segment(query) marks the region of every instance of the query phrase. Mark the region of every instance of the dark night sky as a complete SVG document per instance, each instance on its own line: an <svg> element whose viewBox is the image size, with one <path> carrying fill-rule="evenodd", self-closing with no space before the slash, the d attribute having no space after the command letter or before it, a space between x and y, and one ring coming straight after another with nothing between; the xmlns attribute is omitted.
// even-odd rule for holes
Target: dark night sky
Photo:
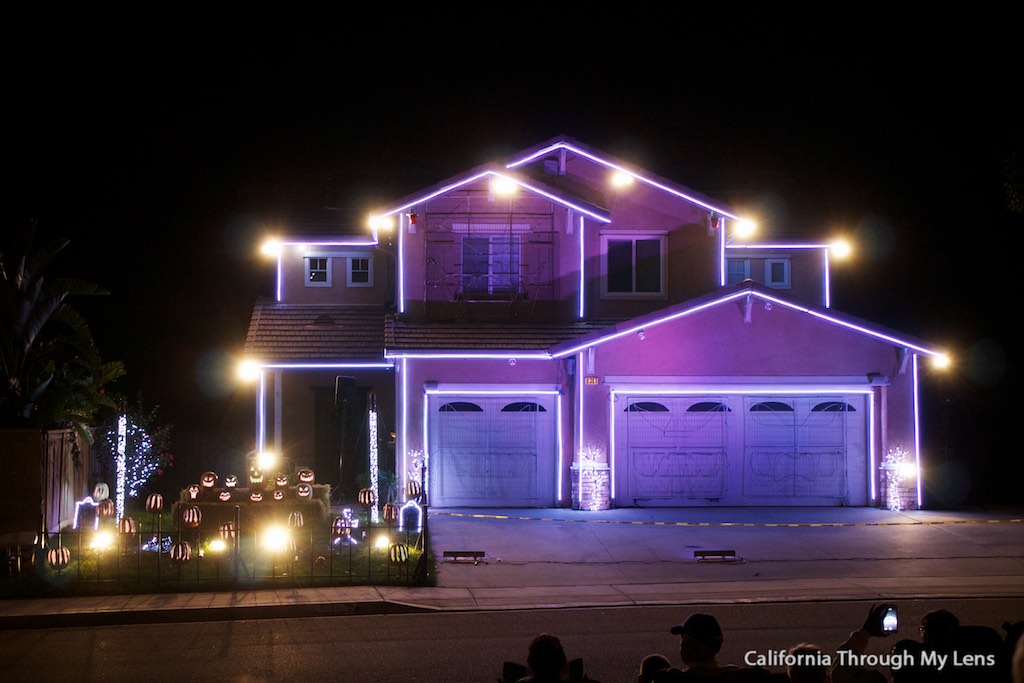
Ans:
<svg viewBox="0 0 1024 683"><path fill-rule="evenodd" d="M29 23L22 38L5 45L7 220L37 219L41 233L73 239L61 267L110 289L111 296L83 304L105 359L126 361L125 392L142 388L181 432L248 423L252 398L231 389L217 368L241 346L254 297L270 293L270 270L255 257L254 245L267 220L285 207L331 205L363 217L373 206L562 133L759 216L767 236L825 237L844 231L859 244L857 264L836 274L834 307L950 348L963 360L954 378L932 385L928 398L951 406L953 436L928 424L959 460L984 459L1008 449L1003 401L1021 374L1011 349L1021 348L1008 291L1012 266L993 251L1021 230L1024 218L1007 213L1000 164L1021 136L1020 63L1000 34L1009 23L992 16L937 26L936 20L857 18L834 22L734 13L721 17L674 13L586 18L550 7L525 19L488 20L472 25L459 15L406 16L399 25L311 16L294 23L269 17L266 26L185 18L163 23L156 34L107 29L95 15L63 27Z"/></svg>

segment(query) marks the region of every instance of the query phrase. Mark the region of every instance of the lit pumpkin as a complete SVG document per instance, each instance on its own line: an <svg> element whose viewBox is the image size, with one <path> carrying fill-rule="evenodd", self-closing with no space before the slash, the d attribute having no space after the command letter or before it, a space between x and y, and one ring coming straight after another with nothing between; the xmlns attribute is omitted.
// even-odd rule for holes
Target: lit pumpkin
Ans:
<svg viewBox="0 0 1024 683"><path fill-rule="evenodd" d="M233 488L237 486L238 479L237 475L231 474L225 478L225 486L229 488Z"/></svg>
<svg viewBox="0 0 1024 683"><path fill-rule="evenodd" d="M63 546L57 546L49 549L47 553L47 561L50 566L55 569L63 569L69 564L71 555L69 549Z"/></svg>
<svg viewBox="0 0 1024 683"><path fill-rule="evenodd" d="M104 482L100 482L95 485L92 498L96 502L98 502L109 498L109 486Z"/></svg>
<svg viewBox="0 0 1024 683"><path fill-rule="evenodd" d="M220 501L226 502L230 501L232 495L230 491L226 490L222 490L218 496Z"/></svg>
<svg viewBox="0 0 1024 683"><path fill-rule="evenodd" d="M262 492L256 491L250 492L250 501L256 503L263 501L263 496Z"/></svg>
<svg viewBox="0 0 1024 683"><path fill-rule="evenodd" d="M406 485L406 493L408 498L412 499L416 499L421 495L422 489L420 482L415 480L409 480Z"/></svg>
<svg viewBox="0 0 1024 683"><path fill-rule="evenodd" d="M262 470L257 467L251 467L249 473L249 480L251 484L263 484L265 475Z"/></svg>
<svg viewBox="0 0 1024 683"><path fill-rule="evenodd" d="M289 528L302 528L304 525L304 518L302 513L298 511L289 512L288 523Z"/></svg>
<svg viewBox="0 0 1024 683"><path fill-rule="evenodd" d="M315 476L313 470L308 468L303 468L298 471L298 477L300 482L312 484L315 480Z"/></svg>
<svg viewBox="0 0 1024 683"><path fill-rule="evenodd" d="M312 486L307 483L301 483L296 486L295 490L297 495L301 498L310 498L312 495Z"/></svg>
<svg viewBox="0 0 1024 683"><path fill-rule="evenodd" d="M108 518L114 516L115 510L115 502L108 498L100 502L97 508L97 514L103 518Z"/></svg>
<svg viewBox="0 0 1024 683"><path fill-rule="evenodd" d="M203 487L208 488L212 488L216 485L218 477L215 473L211 471L207 471L201 476L200 483Z"/></svg>
<svg viewBox="0 0 1024 683"><path fill-rule="evenodd" d="M190 500L196 500L198 497L200 492L200 488L198 484L193 484L188 487L188 494Z"/></svg>
<svg viewBox="0 0 1024 683"><path fill-rule="evenodd" d="M358 496L358 500L360 504L366 507L372 507L375 501L374 492L370 489L364 488L359 491Z"/></svg>
<svg viewBox="0 0 1024 683"><path fill-rule="evenodd" d="M200 526L202 518L201 509L197 506L186 506L182 512L182 521L187 527L196 528Z"/></svg>
<svg viewBox="0 0 1024 683"><path fill-rule="evenodd" d="M276 477L275 481L275 485L280 487L284 487L289 485L289 479L287 474L281 474Z"/></svg>
<svg viewBox="0 0 1024 683"><path fill-rule="evenodd" d="M398 520L398 508L395 504L387 503L382 508L382 517L386 523L392 523Z"/></svg>
<svg viewBox="0 0 1024 683"><path fill-rule="evenodd" d="M180 563L188 562L191 558L191 548L188 542L184 541L180 541L172 546L170 550L170 558L173 562Z"/></svg>
<svg viewBox="0 0 1024 683"><path fill-rule="evenodd" d="M153 493L148 496L146 502L146 508L149 513L158 513L162 512L163 506L163 498L161 494L157 493Z"/></svg>
<svg viewBox="0 0 1024 683"><path fill-rule="evenodd" d="M236 532L235 527L233 522L229 521L221 524L219 530L220 537L225 540L231 540L235 538Z"/></svg>
<svg viewBox="0 0 1024 683"><path fill-rule="evenodd" d="M389 545L389 559L392 564L401 564L407 562L409 558L409 549L407 544L403 543L394 543Z"/></svg>
<svg viewBox="0 0 1024 683"><path fill-rule="evenodd" d="M284 500L285 496L285 492L281 489L277 489L273 491L273 499L276 501L280 501Z"/></svg>
<svg viewBox="0 0 1024 683"><path fill-rule="evenodd" d="M332 525L332 533L335 538L344 538L349 536L351 531L351 521L343 517L336 517Z"/></svg>
<svg viewBox="0 0 1024 683"><path fill-rule="evenodd" d="M131 517L123 517L118 524L118 529L121 534L129 535L136 533L136 521Z"/></svg>

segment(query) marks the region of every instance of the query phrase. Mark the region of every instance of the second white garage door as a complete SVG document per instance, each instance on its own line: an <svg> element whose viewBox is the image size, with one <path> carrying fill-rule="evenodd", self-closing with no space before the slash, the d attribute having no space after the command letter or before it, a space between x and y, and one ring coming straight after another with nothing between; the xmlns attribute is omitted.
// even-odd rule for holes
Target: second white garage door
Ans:
<svg viewBox="0 0 1024 683"><path fill-rule="evenodd" d="M750 505L867 505L866 401L863 395L780 395L670 396L618 396L616 403L616 504L621 506Z"/></svg>

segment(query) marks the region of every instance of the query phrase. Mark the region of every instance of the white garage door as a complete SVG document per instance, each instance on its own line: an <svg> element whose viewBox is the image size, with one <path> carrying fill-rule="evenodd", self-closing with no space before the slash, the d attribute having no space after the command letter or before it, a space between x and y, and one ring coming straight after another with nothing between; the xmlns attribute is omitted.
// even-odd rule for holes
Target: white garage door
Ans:
<svg viewBox="0 0 1024 683"><path fill-rule="evenodd" d="M555 424L553 404L549 396L499 397L473 396L433 396L430 403L430 503L440 507L548 507L554 504L555 444Z"/></svg>
<svg viewBox="0 0 1024 683"><path fill-rule="evenodd" d="M622 396L616 403L616 504L662 506L713 504L730 505L867 505L867 468L865 402L864 395Z"/></svg>

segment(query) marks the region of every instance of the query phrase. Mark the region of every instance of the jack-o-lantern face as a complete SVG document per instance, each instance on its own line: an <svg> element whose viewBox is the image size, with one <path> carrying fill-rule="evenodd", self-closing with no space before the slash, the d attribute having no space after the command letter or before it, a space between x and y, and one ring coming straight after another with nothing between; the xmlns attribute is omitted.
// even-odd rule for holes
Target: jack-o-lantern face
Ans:
<svg viewBox="0 0 1024 683"><path fill-rule="evenodd" d="M207 488L211 488L215 486L217 481L217 476L213 471L208 471L203 474L201 478L200 483L203 487Z"/></svg>
<svg viewBox="0 0 1024 683"><path fill-rule="evenodd" d="M225 487L232 488L236 487L238 480L237 475L232 474L225 477Z"/></svg>
<svg viewBox="0 0 1024 683"><path fill-rule="evenodd" d="M103 482L100 482L95 485L93 493L93 501L98 502L109 498L109 485Z"/></svg>
<svg viewBox="0 0 1024 683"><path fill-rule="evenodd" d="M299 470L298 475L300 482L312 484L315 480L315 476L313 470L308 468L304 468Z"/></svg>
<svg viewBox="0 0 1024 683"><path fill-rule="evenodd" d="M224 490L219 493L219 499L224 502L230 501L231 497L231 491Z"/></svg>
<svg viewBox="0 0 1024 683"><path fill-rule="evenodd" d="M250 500L253 502L260 502L263 500L263 496L261 492L256 491L250 494Z"/></svg>
<svg viewBox="0 0 1024 683"><path fill-rule="evenodd" d="M197 484L193 484L188 487L188 492L190 500L196 500L198 497L200 492L200 488Z"/></svg>
<svg viewBox="0 0 1024 683"><path fill-rule="evenodd" d="M289 482L287 474L280 474L276 477L275 482L276 486L282 487L287 486Z"/></svg>
<svg viewBox="0 0 1024 683"><path fill-rule="evenodd" d="M284 500L284 495L285 497L284 491L280 489L276 489L273 493L273 500L278 501Z"/></svg>
<svg viewBox="0 0 1024 683"><path fill-rule="evenodd" d="M264 481L264 475L263 471L258 468L254 467L249 470L249 479L250 483L255 484L262 484Z"/></svg>
<svg viewBox="0 0 1024 683"><path fill-rule="evenodd" d="M296 486L296 493L299 497L304 498L309 498L312 494L312 487L307 483L301 483Z"/></svg>

